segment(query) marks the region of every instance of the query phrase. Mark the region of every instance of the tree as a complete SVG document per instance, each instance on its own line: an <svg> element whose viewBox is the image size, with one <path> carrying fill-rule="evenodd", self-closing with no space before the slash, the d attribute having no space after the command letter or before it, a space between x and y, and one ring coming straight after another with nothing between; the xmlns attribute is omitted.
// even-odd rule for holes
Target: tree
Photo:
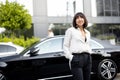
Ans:
<svg viewBox="0 0 120 80"><path fill-rule="evenodd" d="M31 16L25 8L24 10L24 5L21 5L16 2L8 2L8 0L6 0L5 5L4 3L0 3L0 27L2 27L6 28L7 31L9 31L9 33L18 34L24 33L24 31L30 28L31 28L32 19Z"/></svg>

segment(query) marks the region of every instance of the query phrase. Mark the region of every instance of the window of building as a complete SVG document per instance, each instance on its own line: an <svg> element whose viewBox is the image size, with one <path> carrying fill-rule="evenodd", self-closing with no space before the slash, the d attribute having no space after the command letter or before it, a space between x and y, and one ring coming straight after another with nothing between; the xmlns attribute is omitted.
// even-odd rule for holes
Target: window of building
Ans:
<svg viewBox="0 0 120 80"><path fill-rule="evenodd" d="M103 0L96 0L97 2L96 1L97 5L97 16L103 16L104 15L103 6Z"/></svg>
<svg viewBox="0 0 120 80"><path fill-rule="evenodd" d="M120 16L120 0L96 0L97 8L97 16Z"/></svg>

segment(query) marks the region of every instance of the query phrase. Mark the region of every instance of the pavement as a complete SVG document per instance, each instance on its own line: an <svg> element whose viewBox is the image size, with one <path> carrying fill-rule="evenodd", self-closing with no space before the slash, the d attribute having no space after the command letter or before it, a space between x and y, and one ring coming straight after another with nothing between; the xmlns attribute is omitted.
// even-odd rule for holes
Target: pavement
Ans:
<svg viewBox="0 0 120 80"><path fill-rule="evenodd" d="M120 80L120 73L119 73L114 80Z"/></svg>
<svg viewBox="0 0 120 80"><path fill-rule="evenodd" d="M95 75L94 74L91 78L91 80L102 80L100 79ZM116 78L113 80L120 80L120 73L118 74L117 74Z"/></svg>

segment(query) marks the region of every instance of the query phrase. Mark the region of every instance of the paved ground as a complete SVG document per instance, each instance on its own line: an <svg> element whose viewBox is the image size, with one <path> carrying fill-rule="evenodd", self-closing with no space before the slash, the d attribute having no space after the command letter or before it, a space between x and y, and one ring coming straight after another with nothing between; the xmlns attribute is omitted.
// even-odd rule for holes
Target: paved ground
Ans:
<svg viewBox="0 0 120 80"><path fill-rule="evenodd" d="M115 79L113 80L120 80L120 72Z"/></svg>
<svg viewBox="0 0 120 80"><path fill-rule="evenodd" d="M97 76L93 75L95 76L92 76L91 80L100 80ZM120 74L118 74L114 80L120 80Z"/></svg>

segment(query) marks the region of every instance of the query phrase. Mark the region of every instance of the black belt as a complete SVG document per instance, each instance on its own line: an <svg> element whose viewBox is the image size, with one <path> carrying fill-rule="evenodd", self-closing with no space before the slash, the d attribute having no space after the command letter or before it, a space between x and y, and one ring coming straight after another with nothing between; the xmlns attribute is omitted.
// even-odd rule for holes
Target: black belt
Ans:
<svg viewBox="0 0 120 80"><path fill-rule="evenodd" d="M71 53L74 55L80 55L85 54L90 55L90 53L86 52L83 52L79 53Z"/></svg>

